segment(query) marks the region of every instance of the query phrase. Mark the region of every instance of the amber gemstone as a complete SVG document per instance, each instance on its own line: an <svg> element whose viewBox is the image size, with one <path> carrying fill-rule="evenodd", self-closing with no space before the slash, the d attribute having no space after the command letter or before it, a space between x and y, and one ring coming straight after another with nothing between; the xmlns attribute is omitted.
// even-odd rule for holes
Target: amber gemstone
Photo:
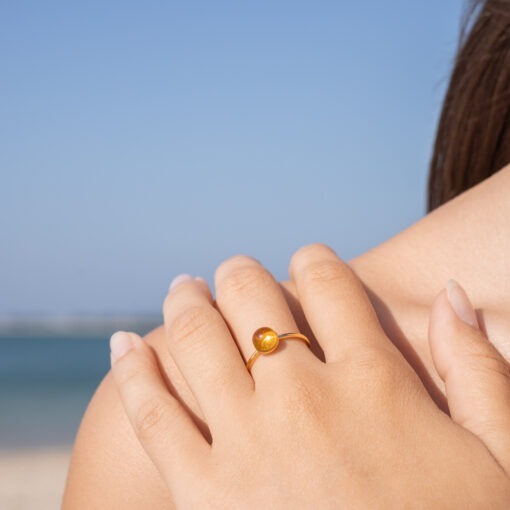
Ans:
<svg viewBox="0 0 510 510"><path fill-rule="evenodd" d="M257 329L253 335L253 343L257 351L265 354L273 352L278 346L279 342L278 334L272 329L268 327L262 327Z"/></svg>

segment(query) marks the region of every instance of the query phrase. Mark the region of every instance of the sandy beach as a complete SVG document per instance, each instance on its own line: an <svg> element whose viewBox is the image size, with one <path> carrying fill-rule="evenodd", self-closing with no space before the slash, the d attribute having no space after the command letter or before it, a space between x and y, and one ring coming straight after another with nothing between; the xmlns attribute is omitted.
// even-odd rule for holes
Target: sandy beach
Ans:
<svg viewBox="0 0 510 510"><path fill-rule="evenodd" d="M46 448L26 450L0 451L0 509L5 510L55 510L60 508L62 495L69 461L71 453L71 447L46 447Z"/></svg>
<svg viewBox="0 0 510 510"><path fill-rule="evenodd" d="M59 510L73 442L84 412L96 388L109 367L109 351L107 335L102 331L96 332L90 325L85 334L78 330L75 336L58 335L58 328L48 321L44 336L37 336L28 330L23 333L22 324L2 336L2 321L0 322L0 510Z"/></svg>

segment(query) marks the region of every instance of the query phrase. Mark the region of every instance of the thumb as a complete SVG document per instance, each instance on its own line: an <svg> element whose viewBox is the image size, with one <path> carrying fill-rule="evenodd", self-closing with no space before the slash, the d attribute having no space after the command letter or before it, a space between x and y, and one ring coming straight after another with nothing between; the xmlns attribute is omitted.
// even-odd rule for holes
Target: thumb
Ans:
<svg viewBox="0 0 510 510"><path fill-rule="evenodd" d="M451 416L454 421L480 438L505 470L510 474L510 368L507 362L486 337L480 329L476 314L463 288L455 280L450 280L446 288L437 296L432 307L429 328L429 342L433 361L439 375L444 381Z"/></svg>

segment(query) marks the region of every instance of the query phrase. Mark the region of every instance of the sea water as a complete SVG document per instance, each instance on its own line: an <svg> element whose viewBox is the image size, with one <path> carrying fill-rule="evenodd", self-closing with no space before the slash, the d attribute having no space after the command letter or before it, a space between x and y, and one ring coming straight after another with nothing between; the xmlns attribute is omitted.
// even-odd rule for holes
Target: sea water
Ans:
<svg viewBox="0 0 510 510"><path fill-rule="evenodd" d="M40 446L72 444L83 413L96 388L109 369L109 336L56 337L0 336L0 450Z"/></svg>

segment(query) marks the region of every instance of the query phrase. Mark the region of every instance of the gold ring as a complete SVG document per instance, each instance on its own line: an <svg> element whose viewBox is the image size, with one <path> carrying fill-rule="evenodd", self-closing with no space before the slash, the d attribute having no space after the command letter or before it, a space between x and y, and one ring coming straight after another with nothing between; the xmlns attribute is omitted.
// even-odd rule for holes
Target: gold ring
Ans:
<svg viewBox="0 0 510 510"><path fill-rule="evenodd" d="M266 355L272 353L278 348L280 340L293 339L303 340L311 348L310 340L305 335L298 333L286 333L278 335L272 328L266 327L261 327L254 332L252 339L256 350L250 357L246 363L247 370L251 373L251 368L256 360L261 355Z"/></svg>

